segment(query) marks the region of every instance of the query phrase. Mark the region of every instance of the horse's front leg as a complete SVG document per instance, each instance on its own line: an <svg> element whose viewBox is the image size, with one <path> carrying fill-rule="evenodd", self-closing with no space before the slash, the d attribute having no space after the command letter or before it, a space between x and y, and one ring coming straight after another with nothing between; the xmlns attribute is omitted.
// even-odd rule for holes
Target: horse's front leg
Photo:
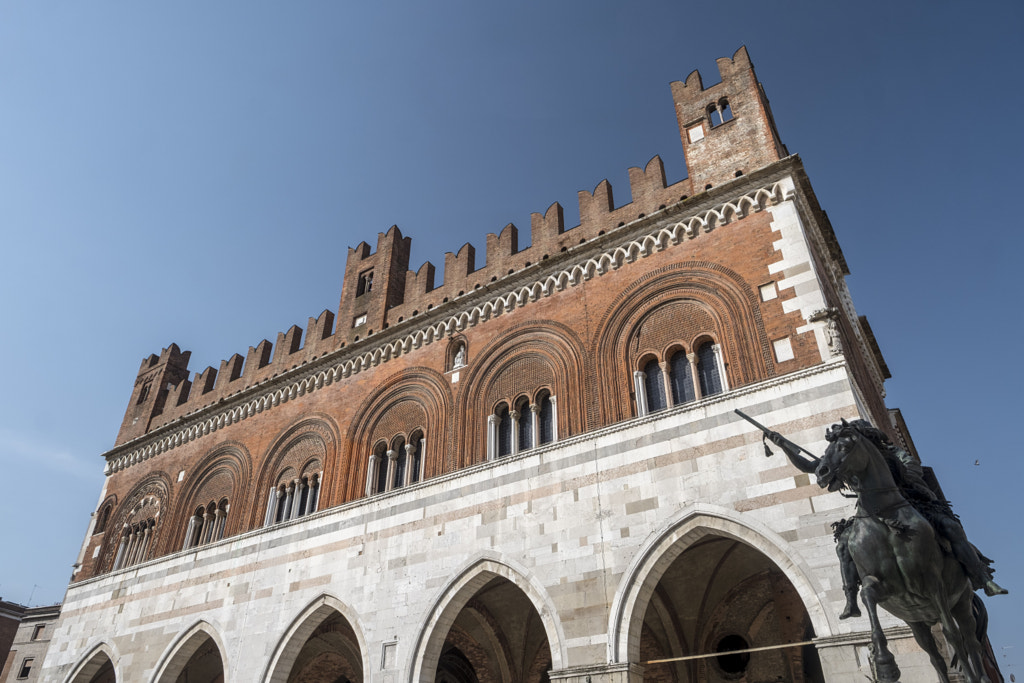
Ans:
<svg viewBox="0 0 1024 683"><path fill-rule="evenodd" d="M929 625L923 622L908 622L908 623L919 646L927 653L934 668L939 677L940 683L949 683L948 670L946 663L939 651L933 636Z"/></svg>
<svg viewBox="0 0 1024 683"><path fill-rule="evenodd" d="M872 645L871 652L873 667L878 683L899 683L900 671L896 663L895 658L887 647L887 641L878 618L878 605L886 596L878 579L873 576L862 577L862 585L861 598L865 604L872 630Z"/></svg>

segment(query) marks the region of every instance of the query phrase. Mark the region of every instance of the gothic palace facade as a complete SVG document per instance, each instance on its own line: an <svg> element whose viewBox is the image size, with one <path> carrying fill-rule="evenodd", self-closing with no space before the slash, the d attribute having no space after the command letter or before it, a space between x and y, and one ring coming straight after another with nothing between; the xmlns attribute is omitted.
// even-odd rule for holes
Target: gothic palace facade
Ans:
<svg viewBox="0 0 1024 683"><path fill-rule="evenodd" d="M786 152L745 48L717 62L722 82L706 88L697 72L671 86L689 178L668 186L660 158L629 171L632 202L616 207L607 181L579 194L580 225L566 229L559 204L532 216L530 248L519 249L515 225L487 237L483 264L470 244L446 256L440 284L430 263L410 271L410 240L395 227L349 250L338 313L325 313L199 373L188 369L189 353L173 345L143 360L116 443L105 455L107 477L42 667L41 680L79 683L272 682L375 683L598 683L760 681L861 683L866 673L867 618L838 621L844 600L830 523L850 512L849 500L822 490L779 455L765 458L760 433L732 411L737 408L820 454L826 427L842 418L867 418L912 451L900 414L884 404L886 368L867 322L855 312L844 281L847 264L798 158ZM907 682L936 680L926 658L894 619L890 635ZM768 648L739 656L717 654L736 648Z"/></svg>

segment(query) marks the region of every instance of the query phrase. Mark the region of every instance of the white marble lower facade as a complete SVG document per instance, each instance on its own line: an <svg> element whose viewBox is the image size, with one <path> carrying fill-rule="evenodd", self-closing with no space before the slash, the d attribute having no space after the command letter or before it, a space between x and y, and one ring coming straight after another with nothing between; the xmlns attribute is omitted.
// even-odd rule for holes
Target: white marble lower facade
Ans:
<svg viewBox="0 0 1024 683"><path fill-rule="evenodd" d="M587 681L643 680L639 630L654 590L673 558L709 535L739 540L769 559L793 585L813 626L813 638L827 682L862 682L867 674L867 618L837 621L844 600L830 523L850 513L849 500L822 491L779 454L765 458L760 434L732 412L737 407L816 453L825 450L824 429L835 421L859 417L847 367L841 358L812 370L749 386L694 404L623 423L269 528L258 530L72 585L44 665L43 681L81 681L93 654L101 651L113 662L117 681L170 682L198 633L215 641L224 661L224 680L230 683L284 681L308 616L327 606L341 613L356 633L364 682L431 682L447 629L476 589L494 577L504 577L525 594L539 615L551 650L551 680ZM889 617L904 683L937 680L925 657Z"/></svg>

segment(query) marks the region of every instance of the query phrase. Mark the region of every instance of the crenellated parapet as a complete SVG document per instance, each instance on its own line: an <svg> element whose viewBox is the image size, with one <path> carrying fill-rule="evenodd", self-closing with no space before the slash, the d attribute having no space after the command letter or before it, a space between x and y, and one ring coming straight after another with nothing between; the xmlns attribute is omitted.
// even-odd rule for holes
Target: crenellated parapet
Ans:
<svg viewBox="0 0 1024 683"><path fill-rule="evenodd" d="M522 278L526 270L546 260L572 258L567 253L599 237L624 229L667 207L702 196L707 191L780 159L787 153L778 136L766 99L744 47L731 57L717 60L722 83L705 88L698 71L671 85L689 177L668 185L662 159L656 155L643 167L629 168L630 202L616 208L612 185L604 179L591 191L578 191L580 225L566 228L562 205L555 201L543 212L531 213L530 247L520 248L518 227L510 223L499 232L487 234L483 260L477 258L475 246L469 243L446 255L440 283L433 264L427 261L415 271L409 269L411 238L403 236L397 225L378 235L376 249L365 241L348 250L337 315L327 310L308 321L305 338L301 327L294 326L277 335L275 344L266 339L189 379L188 355L174 346L144 360L117 441L118 445L306 363L354 344L364 345L371 336L481 290L498 292L508 289L505 278ZM689 232L708 228L687 226ZM153 386L152 396L144 387Z"/></svg>

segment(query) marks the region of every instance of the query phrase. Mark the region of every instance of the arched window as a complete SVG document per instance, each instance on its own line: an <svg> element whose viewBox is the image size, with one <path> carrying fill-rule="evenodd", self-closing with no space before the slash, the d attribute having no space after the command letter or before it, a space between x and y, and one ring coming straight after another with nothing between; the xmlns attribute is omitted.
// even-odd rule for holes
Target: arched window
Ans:
<svg viewBox="0 0 1024 683"><path fill-rule="evenodd" d="M516 446L518 451L528 450L534 447L534 425L533 414L529 400L523 396L516 404L518 435Z"/></svg>
<svg viewBox="0 0 1024 683"><path fill-rule="evenodd" d="M648 413L656 412L667 408L667 402L663 374L659 362L655 359L648 362L643 369L645 375L644 382L644 387L646 392Z"/></svg>
<svg viewBox="0 0 1024 683"><path fill-rule="evenodd" d="M723 392L723 384L715 344L709 341L702 344L697 350L697 368L701 393L702 398Z"/></svg>
<svg viewBox="0 0 1024 683"><path fill-rule="evenodd" d="M113 506L111 503L102 508L99 514L99 518L93 532L95 534L103 533L105 531Z"/></svg>
<svg viewBox="0 0 1024 683"><path fill-rule="evenodd" d="M708 116L712 129L733 118L729 103L726 98L722 98L717 102L708 106L707 111Z"/></svg>
<svg viewBox="0 0 1024 683"><path fill-rule="evenodd" d="M322 471L310 471L311 467L320 468L318 461L314 460L305 466L305 474L296 478L294 469L288 468L279 477L280 483L270 489L264 526L268 526L301 517L316 511L318 507ZM222 535L224 526L223 521L220 526Z"/></svg>
<svg viewBox="0 0 1024 683"><path fill-rule="evenodd" d="M115 570L134 565L144 561L148 558L153 536L155 535L156 519L151 518L124 525L120 544L114 562L113 569Z"/></svg>
<svg viewBox="0 0 1024 683"><path fill-rule="evenodd" d="M387 489L388 455L386 445L382 444L375 450L376 460L376 477L374 493L384 493Z"/></svg>
<svg viewBox="0 0 1024 683"><path fill-rule="evenodd" d="M422 431L415 431L412 435L409 443L406 448L408 461L407 466L409 469L407 476L407 480L410 484L419 482L422 478L423 454L422 452L425 445L425 439Z"/></svg>
<svg viewBox="0 0 1024 683"><path fill-rule="evenodd" d="M677 405L692 401L696 399L694 380L690 362L685 351L679 349L670 359L670 381L672 392L673 404Z"/></svg>
<svg viewBox="0 0 1024 683"><path fill-rule="evenodd" d="M496 413L498 419L497 424L497 453L498 457L506 456L512 453L512 424L510 412L507 407L503 402L499 407Z"/></svg>
<svg viewBox="0 0 1024 683"><path fill-rule="evenodd" d="M199 506L189 519L188 527L185 534L183 549L186 549L218 541L223 538L229 507L228 498L224 498L218 503L211 501L205 506Z"/></svg>
<svg viewBox="0 0 1024 683"><path fill-rule="evenodd" d="M419 428L414 431L408 441L401 435L394 437L389 448L384 441L379 441L371 455L367 469L366 496L387 492L422 480L423 452L426 443L423 430Z"/></svg>
<svg viewBox="0 0 1024 683"><path fill-rule="evenodd" d="M707 112L711 127L715 127L722 124L722 117L720 112L715 105L709 105Z"/></svg>
<svg viewBox="0 0 1024 683"><path fill-rule="evenodd" d="M542 392L538 399L538 444L552 443L556 438L556 422L555 403L553 398L546 392Z"/></svg>
<svg viewBox="0 0 1024 683"><path fill-rule="evenodd" d="M391 458L395 462L392 467L393 473L391 480L392 488L399 488L403 486L405 482L406 466L407 455L405 447L406 445L404 437L399 436L394 441L392 445L392 453Z"/></svg>

